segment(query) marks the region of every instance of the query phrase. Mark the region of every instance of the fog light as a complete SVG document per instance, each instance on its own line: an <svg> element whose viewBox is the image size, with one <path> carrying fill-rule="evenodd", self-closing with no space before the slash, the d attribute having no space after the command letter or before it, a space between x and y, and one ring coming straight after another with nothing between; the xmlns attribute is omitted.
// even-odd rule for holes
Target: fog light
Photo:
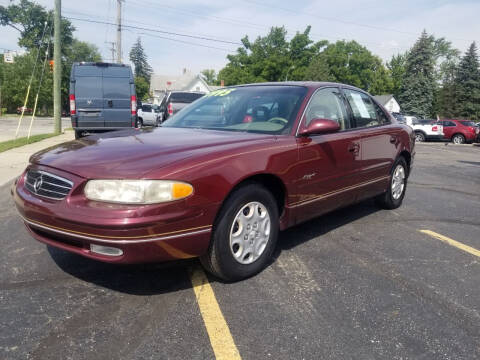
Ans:
<svg viewBox="0 0 480 360"><path fill-rule="evenodd" d="M94 244L90 244L90 249L92 252L104 255L111 256L119 256L123 255L123 251L120 249L112 247L103 246Z"/></svg>

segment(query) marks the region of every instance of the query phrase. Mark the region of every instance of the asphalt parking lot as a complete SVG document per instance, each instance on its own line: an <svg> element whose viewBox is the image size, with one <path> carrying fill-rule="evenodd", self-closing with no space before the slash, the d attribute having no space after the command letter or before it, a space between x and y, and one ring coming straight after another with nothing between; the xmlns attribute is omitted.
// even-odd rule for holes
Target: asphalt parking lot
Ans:
<svg viewBox="0 0 480 360"><path fill-rule="evenodd" d="M480 352L480 147L434 144L418 144L415 165L403 206L395 211L379 210L371 200L332 213L281 233L275 261L262 273L245 281L227 284L210 277L206 280L196 260L137 266L116 266L99 263L40 244L31 238L16 214L7 185L0 188L0 236L2 247L0 258L0 359L210 359L214 358L273 359L479 359Z"/></svg>

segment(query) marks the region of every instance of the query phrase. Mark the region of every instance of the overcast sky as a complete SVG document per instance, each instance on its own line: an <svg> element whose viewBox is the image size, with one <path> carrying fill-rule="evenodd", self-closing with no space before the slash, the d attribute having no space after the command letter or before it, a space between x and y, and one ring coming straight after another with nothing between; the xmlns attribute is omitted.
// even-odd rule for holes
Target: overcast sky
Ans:
<svg viewBox="0 0 480 360"><path fill-rule="evenodd" d="M243 36L248 35L251 40L266 34L271 26L286 26L290 38L297 31L303 31L307 25L312 25L311 36L314 40L326 39L332 41L343 39L354 39L385 60L410 48L423 29L439 37L446 37L463 53L472 41L480 42L480 0L355 0L323 1L301 0L292 1L280 0L207 0L203 1L185 0L124 0L123 5L123 24L160 31L212 38L220 41L210 41L144 30L126 28L123 32L123 59L128 63L128 52L139 35L155 73L169 75L180 74L184 67L196 73L205 68L212 68L218 71L227 63L226 55L235 51L238 46L229 42L238 43ZM117 0L62 0L63 16L106 22L115 22ZM75 27L75 38L96 44L105 60L111 59L108 41L115 41L116 31L114 26L71 20ZM18 49L16 31L2 26L0 30L0 51L7 49ZM37 0L49 9L53 7L54 0ZM8 5L11 0L0 0L0 5Z"/></svg>

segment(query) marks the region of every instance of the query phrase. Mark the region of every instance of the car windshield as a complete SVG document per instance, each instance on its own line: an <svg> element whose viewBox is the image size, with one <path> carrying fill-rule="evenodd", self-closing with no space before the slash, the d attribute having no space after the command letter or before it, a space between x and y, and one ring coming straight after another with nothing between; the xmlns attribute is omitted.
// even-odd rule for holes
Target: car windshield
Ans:
<svg viewBox="0 0 480 360"><path fill-rule="evenodd" d="M206 95L191 105L183 109L161 125L167 127L195 128L247 132L278 134L285 134L291 129L301 103L308 89L300 86L246 86L228 88L217 90Z"/></svg>
<svg viewBox="0 0 480 360"><path fill-rule="evenodd" d="M475 123L472 121L460 121L461 124L465 126L475 126Z"/></svg>

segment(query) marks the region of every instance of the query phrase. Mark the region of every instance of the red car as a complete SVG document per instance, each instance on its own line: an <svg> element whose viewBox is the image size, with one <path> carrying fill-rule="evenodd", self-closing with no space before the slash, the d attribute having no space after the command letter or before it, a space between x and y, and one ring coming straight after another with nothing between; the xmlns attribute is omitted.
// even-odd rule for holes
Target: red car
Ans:
<svg viewBox="0 0 480 360"><path fill-rule="evenodd" d="M446 120L441 120L436 124L443 125L444 138L450 140L456 144L463 144L467 142L471 142L475 141L479 134L479 129L473 121L465 120L459 120L450 119Z"/></svg>
<svg viewBox="0 0 480 360"><path fill-rule="evenodd" d="M200 257L205 268L222 279L235 280L251 276L267 266L280 231L338 208L373 197L385 208L394 209L402 203L414 157L414 134L410 127L398 124L370 95L354 87L339 84L308 83L275 83L238 86L215 91L188 106L157 128L130 130L90 136L41 151L31 157L30 164L14 185L12 192L19 212L32 236L43 243L98 260L114 263L134 263Z"/></svg>

